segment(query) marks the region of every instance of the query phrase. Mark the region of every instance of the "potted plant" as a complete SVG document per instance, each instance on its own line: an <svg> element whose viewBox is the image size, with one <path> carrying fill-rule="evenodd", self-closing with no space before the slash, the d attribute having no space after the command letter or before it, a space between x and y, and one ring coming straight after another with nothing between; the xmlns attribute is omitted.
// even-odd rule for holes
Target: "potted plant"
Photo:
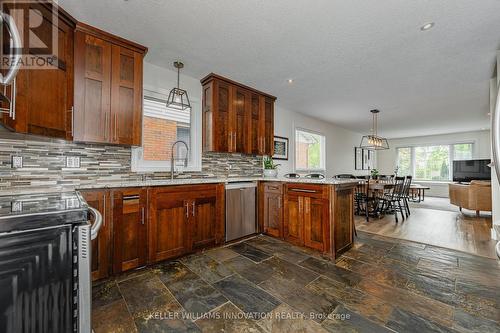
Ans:
<svg viewBox="0 0 500 333"><path fill-rule="evenodd" d="M263 161L264 167L264 177L269 178L273 178L277 177L278 170L277 169L279 165L280 164L275 164L272 158L273 157L268 156L266 157L265 157Z"/></svg>
<svg viewBox="0 0 500 333"><path fill-rule="evenodd" d="M372 169L371 171L371 175L372 179L378 179L379 173L380 172L376 169Z"/></svg>

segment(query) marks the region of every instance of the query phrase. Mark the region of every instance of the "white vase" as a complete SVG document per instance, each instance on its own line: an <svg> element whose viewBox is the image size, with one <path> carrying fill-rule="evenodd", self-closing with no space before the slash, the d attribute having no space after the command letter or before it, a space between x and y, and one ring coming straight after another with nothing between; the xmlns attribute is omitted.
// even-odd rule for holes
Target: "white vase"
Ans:
<svg viewBox="0 0 500 333"><path fill-rule="evenodd" d="M276 169L264 169L264 177L267 178L276 178L278 173L278 170Z"/></svg>

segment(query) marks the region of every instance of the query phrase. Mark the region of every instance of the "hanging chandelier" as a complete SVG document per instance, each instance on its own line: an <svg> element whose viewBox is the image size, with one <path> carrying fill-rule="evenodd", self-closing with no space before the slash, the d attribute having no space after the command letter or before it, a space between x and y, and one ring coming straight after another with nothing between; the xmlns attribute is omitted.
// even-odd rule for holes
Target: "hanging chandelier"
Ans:
<svg viewBox="0 0 500 333"><path fill-rule="evenodd" d="M378 120L378 116L379 110L374 109L370 111L372 114L372 132L370 135L366 135L361 138L360 148L363 148L371 150L384 150L389 149L388 139L378 136L377 132Z"/></svg>
<svg viewBox="0 0 500 333"><path fill-rule="evenodd" d="M184 63L177 61L174 63L174 67L177 68L177 87L174 87L170 92L168 97L166 106L173 109L182 110L190 109L191 107L187 91L183 89L181 89L179 84L180 80L180 69L184 67Z"/></svg>

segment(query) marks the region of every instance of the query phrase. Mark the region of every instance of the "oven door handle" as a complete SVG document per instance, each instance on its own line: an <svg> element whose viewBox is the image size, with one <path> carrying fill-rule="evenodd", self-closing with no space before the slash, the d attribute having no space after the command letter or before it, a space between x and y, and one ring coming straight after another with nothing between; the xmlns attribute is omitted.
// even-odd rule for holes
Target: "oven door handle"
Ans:
<svg viewBox="0 0 500 333"><path fill-rule="evenodd" d="M95 220L91 228L91 240L93 240L96 238L97 238L99 231L102 225L102 221L103 221L101 213L97 210L95 208L89 207L89 210L94 217Z"/></svg>

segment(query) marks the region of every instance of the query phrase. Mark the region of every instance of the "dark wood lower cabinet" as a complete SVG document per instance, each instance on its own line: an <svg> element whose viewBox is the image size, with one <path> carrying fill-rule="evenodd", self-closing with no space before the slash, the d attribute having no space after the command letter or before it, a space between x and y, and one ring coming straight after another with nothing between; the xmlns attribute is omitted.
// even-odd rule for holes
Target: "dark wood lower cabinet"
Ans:
<svg viewBox="0 0 500 333"><path fill-rule="evenodd" d="M209 186L206 191L199 191L196 197L192 199L191 203L192 211L188 240L189 246L189 251L193 251L222 244L224 237L224 198L225 194L223 185Z"/></svg>
<svg viewBox="0 0 500 333"><path fill-rule="evenodd" d="M177 186L153 188L149 189L149 213L150 217L149 242L149 262L152 263L172 258L201 249L221 244L224 236L224 185L220 184L210 185Z"/></svg>
<svg viewBox="0 0 500 333"><path fill-rule="evenodd" d="M283 237L283 203L282 183L278 182L261 182L259 185L259 190L258 194L259 198L258 203L259 207L258 208L259 223L261 232L274 237L279 238Z"/></svg>
<svg viewBox="0 0 500 333"><path fill-rule="evenodd" d="M128 189L113 191L113 273L118 273L146 265L147 261L147 190L142 188Z"/></svg>
<svg viewBox="0 0 500 333"><path fill-rule="evenodd" d="M91 246L91 250L92 256L91 263L92 281L108 277L110 272L111 240L111 234L110 193L106 190L92 190L90 191L82 191L81 193L89 206L98 210L101 214L103 218L103 223L99 232L97 239L93 240Z"/></svg>
<svg viewBox="0 0 500 333"><path fill-rule="evenodd" d="M150 200L149 205L150 226L148 234L149 260L151 263L175 257L187 252L187 231L190 212L189 201L184 198L180 193L173 192L168 188L155 188L149 190L148 196Z"/></svg>
<svg viewBox="0 0 500 333"><path fill-rule="evenodd" d="M283 225L284 239L291 243L320 251L334 258L353 245L354 215L354 185L350 184L328 185L307 184L284 184L284 213Z"/></svg>
<svg viewBox="0 0 500 333"><path fill-rule="evenodd" d="M329 195L328 186L321 185L301 184L287 184L285 194L285 239L297 245L304 246L324 252L329 252Z"/></svg>
<svg viewBox="0 0 500 333"><path fill-rule="evenodd" d="M353 245L354 239L354 197L355 193L354 188L347 186L336 186L333 195L333 201L334 205L332 210L333 212L333 218L336 222L334 230L334 250L337 255L348 250Z"/></svg>
<svg viewBox="0 0 500 333"><path fill-rule="evenodd" d="M92 242L92 280L107 278L111 273L115 274L157 262L170 259L224 243L225 203L225 188L223 184L207 184L205 185L187 185L141 188L130 188L115 190L93 190L81 192L88 204L100 211L103 216L103 223L97 239ZM285 240L296 245L314 249L334 258L351 247L353 243L354 209L354 185L324 185L300 183L260 182L258 206L259 230L268 235Z"/></svg>

